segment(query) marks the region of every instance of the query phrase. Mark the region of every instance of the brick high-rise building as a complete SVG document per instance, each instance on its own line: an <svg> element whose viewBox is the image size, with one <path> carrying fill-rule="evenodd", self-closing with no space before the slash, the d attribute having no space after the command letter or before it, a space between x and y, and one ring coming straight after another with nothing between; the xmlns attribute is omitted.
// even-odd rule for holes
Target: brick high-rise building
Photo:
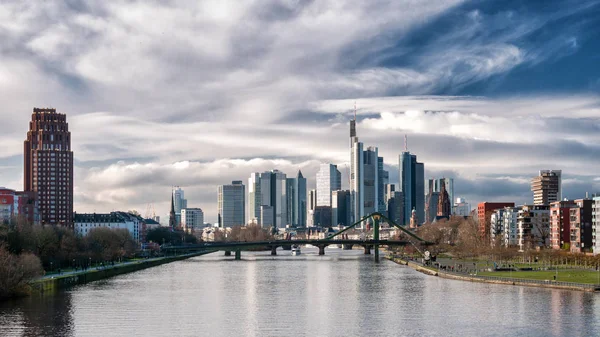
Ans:
<svg viewBox="0 0 600 337"><path fill-rule="evenodd" d="M27 138L24 142L24 190L37 192L39 200L39 210L41 224L61 225L73 228L73 153L71 149L71 140L65 113L57 113L55 109L43 108L34 108L28 131Z"/></svg>

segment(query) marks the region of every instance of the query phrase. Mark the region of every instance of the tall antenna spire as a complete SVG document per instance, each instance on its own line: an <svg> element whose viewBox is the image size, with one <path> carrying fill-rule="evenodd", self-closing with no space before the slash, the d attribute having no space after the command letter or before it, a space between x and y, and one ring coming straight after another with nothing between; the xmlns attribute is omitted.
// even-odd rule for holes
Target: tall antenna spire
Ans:
<svg viewBox="0 0 600 337"><path fill-rule="evenodd" d="M407 136L405 133L404 138L404 148L405 152L408 152L408 145Z"/></svg>
<svg viewBox="0 0 600 337"><path fill-rule="evenodd" d="M354 101L354 120L356 121L357 112L356 101Z"/></svg>

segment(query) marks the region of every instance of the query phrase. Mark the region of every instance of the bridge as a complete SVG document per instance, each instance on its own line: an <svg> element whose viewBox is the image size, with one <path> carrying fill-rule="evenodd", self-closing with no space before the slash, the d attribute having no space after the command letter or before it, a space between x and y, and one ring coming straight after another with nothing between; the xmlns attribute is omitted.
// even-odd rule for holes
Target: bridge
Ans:
<svg viewBox="0 0 600 337"><path fill-rule="evenodd" d="M276 255L276 249L281 246L298 245L305 245L309 244L319 248L319 255L325 255L325 247L333 244L350 246L357 245L364 247L365 254L370 254L371 249L374 249L375 262L379 262L379 246L385 246L390 247L411 245L422 253L421 247L431 244L418 236L404 227L393 222L382 214L377 212L368 215L346 228L323 239L303 239L281 240L242 242L208 242L192 245L164 247L166 252L215 251L224 250L227 256L234 250L236 260L241 260L241 251L265 247L271 249L271 255ZM347 231L369 220L373 220L373 239L355 240L346 239L341 235ZM407 236L407 240L390 240L380 239L380 227L382 221L401 230Z"/></svg>

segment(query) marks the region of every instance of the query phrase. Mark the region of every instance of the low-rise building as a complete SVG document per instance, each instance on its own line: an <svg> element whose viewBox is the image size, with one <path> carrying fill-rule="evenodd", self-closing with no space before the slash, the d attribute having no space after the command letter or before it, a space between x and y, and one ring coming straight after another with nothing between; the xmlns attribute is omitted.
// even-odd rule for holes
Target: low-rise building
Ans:
<svg viewBox="0 0 600 337"><path fill-rule="evenodd" d="M490 238L492 243L495 243L496 239L500 238L504 239L503 235L504 229L504 218L505 208L495 210L491 215L490 220Z"/></svg>
<svg viewBox="0 0 600 337"><path fill-rule="evenodd" d="M138 216L124 212L112 212L110 213L105 213L101 214L93 213L74 213L74 229L75 233L82 236L86 236L90 231L96 228L123 229L127 229L135 241L140 241L140 227L143 220Z"/></svg>

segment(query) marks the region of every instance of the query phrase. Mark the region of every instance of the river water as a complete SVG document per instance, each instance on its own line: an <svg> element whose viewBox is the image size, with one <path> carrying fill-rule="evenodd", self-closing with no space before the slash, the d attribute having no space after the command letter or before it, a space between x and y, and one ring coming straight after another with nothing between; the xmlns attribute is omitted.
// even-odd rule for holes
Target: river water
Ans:
<svg viewBox="0 0 600 337"><path fill-rule="evenodd" d="M358 250L327 249L325 256L318 256L315 248L304 248L301 256L290 256L290 251L278 251L278 256L272 257L269 252L243 252L241 262L222 256L222 252L177 262L77 287L56 295L39 298L32 297L15 301L0 303L0 336L270 336L594 336L600 336L600 294L539 288L472 283L426 276L411 269L385 260L378 264Z"/></svg>

